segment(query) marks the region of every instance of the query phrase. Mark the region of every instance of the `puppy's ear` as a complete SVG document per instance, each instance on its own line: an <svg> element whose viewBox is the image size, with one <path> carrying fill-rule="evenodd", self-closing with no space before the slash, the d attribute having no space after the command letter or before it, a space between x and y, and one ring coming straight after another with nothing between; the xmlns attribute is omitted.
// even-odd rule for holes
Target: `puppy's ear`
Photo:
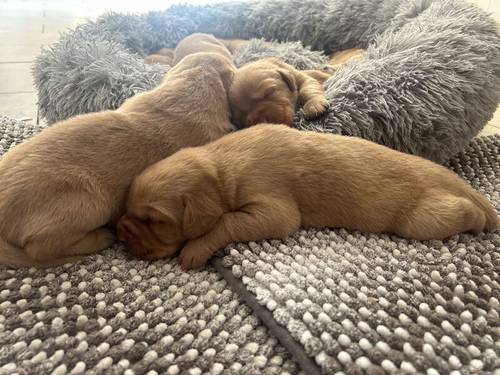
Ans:
<svg viewBox="0 0 500 375"><path fill-rule="evenodd" d="M224 70L220 72L220 75L222 83L226 92L229 93L230 88L234 78L234 71L235 70L227 68L229 69L224 69Z"/></svg>
<svg viewBox="0 0 500 375"><path fill-rule="evenodd" d="M119 240L125 242L126 242L130 239L133 234L131 232L131 226L133 229L134 225L131 219L125 214L119 220L117 224L117 235Z"/></svg>
<svg viewBox="0 0 500 375"><path fill-rule="evenodd" d="M160 206L150 205L149 207L148 205L147 217L147 221L154 222L175 223L179 221L176 221L174 213L165 208Z"/></svg>
<svg viewBox="0 0 500 375"><path fill-rule="evenodd" d="M293 92L297 91L297 87L295 78L292 72L288 71L284 69L278 69L278 73L279 73L282 79L287 85L290 91Z"/></svg>
<svg viewBox="0 0 500 375"><path fill-rule="evenodd" d="M183 233L186 238L191 239L198 238L212 229L215 225L223 213L222 207L215 188L209 187L198 192L184 197Z"/></svg>

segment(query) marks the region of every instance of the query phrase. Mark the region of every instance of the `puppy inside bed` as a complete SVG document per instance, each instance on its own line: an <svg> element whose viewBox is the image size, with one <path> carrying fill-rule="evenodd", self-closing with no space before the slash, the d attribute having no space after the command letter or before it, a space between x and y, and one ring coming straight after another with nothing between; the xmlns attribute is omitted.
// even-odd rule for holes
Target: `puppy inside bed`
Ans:
<svg viewBox="0 0 500 375"><path fill-rule="evenodd" d="M302 104L306 118L316 118L325 113L329 106L323 87L323 83L334 74L337 69L352 59L357 58L361 55L361 50L349 50L331 57L332 68L326 71L314 70L300 71L276 58L261 59L244 65L236 71L229 95L233 123L240 129L262 123L278 123L292 126L296 107ZM164 59L174 66L186 55L199 52L211 52L218 53L232 60L235 52L247 45L250 41L240 40L226 40L218 39L210 34L197 33L188 36L179 42L174 51L166 53L163 57L157 54L146 57L145 61L151 63L155 62L164 63Z"/></svg>

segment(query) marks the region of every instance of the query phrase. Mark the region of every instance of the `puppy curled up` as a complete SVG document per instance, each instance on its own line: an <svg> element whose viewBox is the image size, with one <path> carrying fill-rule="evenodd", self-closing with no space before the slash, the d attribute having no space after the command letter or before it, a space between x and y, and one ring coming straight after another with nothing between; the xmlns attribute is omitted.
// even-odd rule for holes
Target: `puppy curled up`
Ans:
<svg viewBox="0 0 500 375"><path fill-rule="evenodd" d="M181 40L176 47L173 53L172 65L174 66L180 62L185 57L191 54L204 52L205 53L209 52L218 54L227 58L228 60L233 61L233 56L229 49L219 40L210 34L198 33L194 33Z"/></svg>
<svg viewBox="0 0 500 375"><path fill-rule="evenodd" d="M144 60L145 64L152 64L156 63L175 66L180 61L189 54L205 52L218 53L232 61L233 61L234 53L246 46L249 42L248 40L236 39L220 39L216 38L211 34L199 33L195 33L189 35L181 40L177 45L175 50L163 48L153 54L146 56Z"/></svg>
<svg viewBox="0 0 500 375"><path fill-rule="evenodd" d="M235 68L229 60L217 54L194 54L187 57L169 71L161 85L150 91L135 96L125 102L119 109L77 116L54 125L9 151L0 161L0 264L15 266L29 266L46 267L64 263L109 247L114 241L113 233L105 227L117 221L123 213L126 194L133 179L147 167L184 147L204 145L231 131L230 115L227 98L227 93Z"/></svg>
<svg viewBox="0 0 500 375"><path fill-rule="evenodd" d="M322 115L329 107L322 84L325 80L333 74L319 71L300 71L285 63L275 58L269 58L246 64L236 71L229 93L229 98L232 115L233 123L241 129L261 123L274 123L292 125L297 104L302 104L305 116L309 118L314 118Z"/></svg>
<svg viewBox="0 0 500 375"><path fill-rule="evenodd" d="M232 120L240 129L260 123L280 123L292 125L297 104L303 104L306 117L311 118L317 117L323 114L329 106L322 84L337 71L332 67L329 71L311 70L299 71L276 58L268 58L246 64L235 73L235 78L230 93L230 98L232 113ZM217 39L212 34L195 33L186 37L179 42L174 51L165 49L161 50L157 53L146 57L145 62L149 64L156 63L161 63L175 66L181 59L190 54L202 52L217 53L233 61L233 53L247 45L250 41L242 40L231 40Z"/></svg>
<svg viewBox="0 0 500 375"><path fill-rule="evenodd" d="M186 269L201 267L219 249L231 243L284 237L303 227L319 227L344 228L376 233L390 233L416 240L444 239L458 233L468 231L478 232L498 228L499 222L496 211L486 198L449 170L423 158L398 152L383 146L358 138L299 131L282 125L260 125L228 135L203 147L185 149L151 166L135 179L127 198L127 211L118 224L118 237L127 242L129 252L143 259L151 260L172 256L180 250L181 266Z"/></svg>

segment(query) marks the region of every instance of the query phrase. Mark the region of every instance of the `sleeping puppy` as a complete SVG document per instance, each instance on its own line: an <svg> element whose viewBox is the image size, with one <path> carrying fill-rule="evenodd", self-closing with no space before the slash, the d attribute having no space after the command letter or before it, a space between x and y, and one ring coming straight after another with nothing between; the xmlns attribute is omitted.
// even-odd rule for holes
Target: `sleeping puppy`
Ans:
<svg viewBox="0 0 500 375"><path fill-rule="evenodd" d="M223 41L216 38L210 34L196 33L188 36L181 40L173 51L169 49L164 48L154 54L148 56L143 60L147 64L159 63L174 66L180 62L185 57L191 54L204 52L205 53L216 53L227 58L228 60L233 61L233 55L229 48L230 47L234 49L241 48L244 41L237 40L233 41L229 40Z"/></svg>
<svg viewBox="0 0 500 375"><path fill-rule="evenodd" d="M201 145L219 138L231 130L227 93L235 68L229 60L217 54L194 54L187 57L169 72L161 85L150 91L135 96L127 101L117 110L82 115L58 123L9 151L0 162L0 263L12 266L30 266L45 267L64 263L109 247L115 239L106 225L117 221L123 213L126 194L133 179L147 167L184 147Z"/></svg>
<svg viewBox="0 0 500 375"><path fill-rule="evenodd" d="M155 63L167 65L175 65L184 57L189 54L203 52L210 52L219 53L233 60L233 55L246 46L251 41L242 39L222 39L216 38L210 34L196 33L188 36L179 42L175 50L164 48L161 49L155 53L147 56L143 61L147 64L153 64Z"/></svg>
<svg viewBox="0 0 500 375"><path fill-rule="evenodd" d="M233 123L240 128L244 128L261 123L275 123L292 125L297 104L302 104L306 118L314 118L323 114L329 107L321 82L283 62L274 58L269 58L247 64L237 70L229 93L229 98Z"/></svg>
<svg viewBox="0 0 500 375"><path fill-rule="evenodd" d="M391 233L418 240L443 239L464 231L476 232L498 228L499 222L496 212L488 200L448 169L420 157L398 152L386 147L358 138L299 131L282 125L260 125L233 133L203 147L185 149L151 166L135 179L127 198L127 212L118 225L119 238L129 243L129 252L141 258L151 260L174 255L179 249L182 268L187 269L203 266L216 251L231 243L253 241L288 236L302 227L331 227L377 233Z"/></svg>
<svg viewBox="0 0 500 375"><path fill-rule="evenodd" d="M233 55L225 45L211 34L196 33L188 36L181 40L175 48L172 64L174 66L185 57L194 53L207 52L219 54L227 58L228 60L233 61Z"/></svg>

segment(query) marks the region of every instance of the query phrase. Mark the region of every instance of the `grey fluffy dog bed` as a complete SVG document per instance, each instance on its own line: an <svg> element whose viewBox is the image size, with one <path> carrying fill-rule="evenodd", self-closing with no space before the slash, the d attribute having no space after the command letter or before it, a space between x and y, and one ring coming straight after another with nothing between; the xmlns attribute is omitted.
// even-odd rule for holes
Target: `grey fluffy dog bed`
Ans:
<svg viewBox="0 0 500 375"><path fill-rule="evenodd" d="M44 52L37 61L34 72L38 88L41 114L51 123L81 113L117 107L128 97L156 86L167 68L159 66L144 66L142 56L164 47L173 47L182 38L194 32L208 32L220 37L262 38L279 42L298 42L266 46L258 39L236 57L237 63L241 64L265 56L277 56L300 68L316 68L326 63L325 54L353 47L367 48L365 59L350 64L325 84L331 108L328 114L316 121L306 121L299 110L295 124L301 128L363 137L399 150L420 155L441 163L463 149L492 116L500 100L500 39L497 25L493 19L475 6L460 0L272 0L205 6L173 6L166 10L142 15L109 14L94 22L89 22L63 35L60 41Z"/></svg>

